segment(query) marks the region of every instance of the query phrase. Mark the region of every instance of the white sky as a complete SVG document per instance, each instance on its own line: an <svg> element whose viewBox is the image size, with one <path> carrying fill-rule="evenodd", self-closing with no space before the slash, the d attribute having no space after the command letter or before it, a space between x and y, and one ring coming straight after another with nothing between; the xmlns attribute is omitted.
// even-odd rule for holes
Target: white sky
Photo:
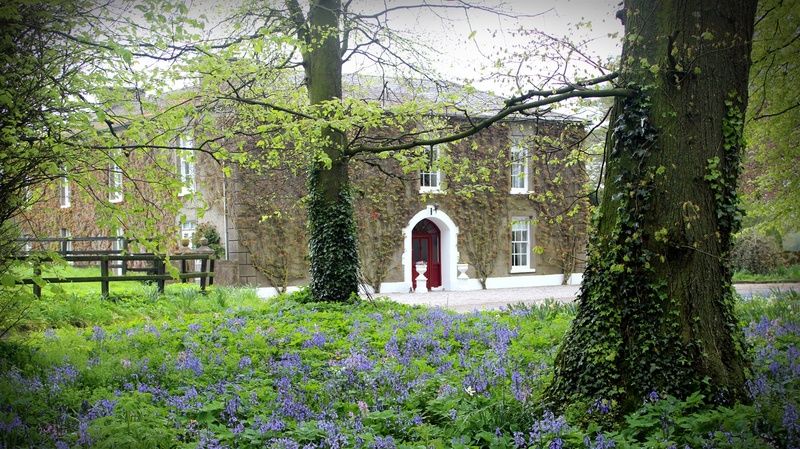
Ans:
<svg viewBox="0 0 800 449"><path fill-rule="evenodd" d="M389 26L435 48L435 52L432 56L436 61L433 67L449 79L455 81L472 80L476 87L504 95L512 86L502 84L498 77L482 81L494 71L492 64L499 58L508 58L508 51L536 51L529 38L519 35L518 29L537 29L555 37L567 37L573 41L592 40L586 47L595 59L606 59L619 55L622 26L614 16L620 0L505 0L502 7L519 15L518 19L475 10L466 13L462 10L452 9L417 9L391 13L388 19ZM359 7L366 11L383 9L383 1L361 0ZM523 69L522 75L530 75L538 71L546 71L553 66L539 61L534 66ZM374 68L350 64L344 71L370 71ZM417 0L386 0L389 6L421 2ZM590 69L584 63L573 68ZM506 70L514 65L506 63ZM591 23L590 27L577 25ZM618 37L608 37L616 32Z"/></svg>

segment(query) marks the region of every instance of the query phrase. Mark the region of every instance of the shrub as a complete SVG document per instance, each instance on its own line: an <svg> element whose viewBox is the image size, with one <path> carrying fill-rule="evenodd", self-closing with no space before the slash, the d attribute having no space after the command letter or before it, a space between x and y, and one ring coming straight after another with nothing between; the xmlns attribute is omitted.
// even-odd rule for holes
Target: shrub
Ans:
<svg viewBox="0 0 800 449"><path fill-rule="evenodd" d="M207 240L207 246L213 250L217 259L223 258L225 254L225 250L221 243L221 238L219 233L213 225L209 223L199 223L192 238L193 246L196 248L201 246L201 239L204 238Z"/></svg>
<svg viewBox="0 0 800 449"><path fill-rule="evenodd" d="M742 234L737 238L731 253L731 260L732 268L736 271L745 271L758 274L766 274L776 269L782 263L782 256L776 242L772 239L751 231Z"/></svg>

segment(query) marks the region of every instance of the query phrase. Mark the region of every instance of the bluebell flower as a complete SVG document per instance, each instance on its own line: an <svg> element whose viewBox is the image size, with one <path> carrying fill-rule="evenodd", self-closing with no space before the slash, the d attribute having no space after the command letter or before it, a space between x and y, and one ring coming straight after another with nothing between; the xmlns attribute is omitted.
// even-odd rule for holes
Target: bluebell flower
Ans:
<svg viewBox="0 0 800 449"><path fill-rule="evenodd" d="M176 367L181 370L188 370L193 372L198 376L203 373L203 367L202 363L199 358L195 356L191 350L186 350L188 351L183 351L178 354L178 358L176 362Z"/></svg>
<svg viewBox="0 0 800 449"><path fill-rule="evenodd" d="M396 449L396 445L392 436L380 437L382 436L376 436L374 442L370 446L371 449Z"/></svg>
<svg viewBox="0 0 800 449"><path fill-rule="evenodd" d="M94 341L101 342L105 339L106 333L104 329L102 327L98 326L94 326L92 330L92 333L90 339Z"/></svg>

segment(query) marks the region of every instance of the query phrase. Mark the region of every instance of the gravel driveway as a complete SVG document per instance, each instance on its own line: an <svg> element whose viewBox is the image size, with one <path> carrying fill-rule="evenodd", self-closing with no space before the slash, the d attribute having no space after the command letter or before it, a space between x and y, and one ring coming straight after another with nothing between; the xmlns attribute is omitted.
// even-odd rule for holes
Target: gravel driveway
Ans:
<svg viewBox="0 0 800 449"><path fill-rule="evenodd" d="M481 310L498 309L509 304L523 303L528 304L540 303L549 298L564 302L573 301L579 290L579 286L549 286L545 287L511 288L460 292L456 291L438 292L431 292L424 294L396 293L380 294L395 301L406 304L419 304L442 307L461 312L469 312L476 309ZM735 288L740 295L748 298L756 295L763 296L775 290L785 291L790 290L800 291L800 283L782 283L778 284L735 284Z"/></svg>

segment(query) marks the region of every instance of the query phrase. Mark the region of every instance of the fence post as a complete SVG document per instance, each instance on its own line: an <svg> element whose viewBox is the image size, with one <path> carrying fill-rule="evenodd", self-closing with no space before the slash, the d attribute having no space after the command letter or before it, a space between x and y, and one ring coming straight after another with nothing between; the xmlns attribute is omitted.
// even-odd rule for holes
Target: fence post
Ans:
<svg viewBox="0 0 800 449"><path fill-rule="evenodd" d="M158 255L156 255L154 261L156 274L162 277L165 273L165 265ZM157 286L158 292L163 294L165 290L165 279L159 277L157 280Z"/></svg>
<svg viewBox="0 0 800 449"><path fill-rule="evenodd" d="M128 254L128 241L127 237L122 237L122 254L123 256ZM125 276L127 273L127 259L122 259L120 260L121 266L121 275Z"/></svg>
<svg viewBox="0 0 800 449"><path fill-rule="evenodd" d="M215 270L215 257L212 257L209 262L209 269L208 271L213 274ZM209 278L208 284L209 286L214 284L214 276L209 276L208 280Z"/></svg>
<svg viewBox="0 0 800 449"><path fill-rule="evenodd" d="M181 259L180 263L181 267L181 273L182 275L187 273L187 260L185 259ZM186 283L188 282L188 278L183 276L181 276L181 283Z"/></svg>
<svg viewBox="0 0 800 449"><path fill-rule="evenodd" d="M201 272L200 283L201 291L205 291L206 289L207 278L205 273L206 273L208 262L210 256L207 254L202 254L201 263Z"/></svg>
<svg viewBox="0 0 800 449"><path fill-rule="evenodd" d="M38 298L41 298L41 294L42 294L40 285L34 282L33 287L33 291L34 295ZM34 268L33 272L35 277L41 277L42 272L41 267L37 262Z"/></svg>
<svg viewBox="0 0 800 449"><path fill-rule="evenodd" d="M109 294L109 256L101 256L100 260L101 276L102 277L101 284L101 294L103 298L108 298Z"/></svg>

